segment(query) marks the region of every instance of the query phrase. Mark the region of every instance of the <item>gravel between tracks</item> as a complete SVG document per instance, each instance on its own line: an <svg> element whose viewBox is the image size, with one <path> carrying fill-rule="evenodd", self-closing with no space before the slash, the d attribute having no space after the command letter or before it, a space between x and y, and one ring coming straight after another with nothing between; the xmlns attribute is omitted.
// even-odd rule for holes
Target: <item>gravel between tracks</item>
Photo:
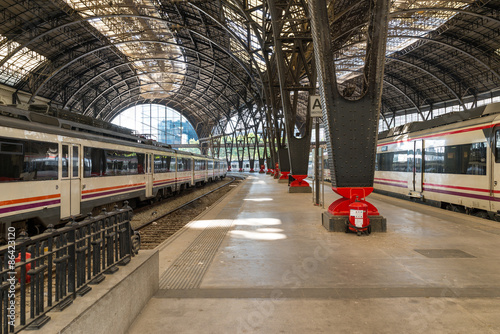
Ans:
<svg viewBox="0 0 500 334"><path fill-rule="evenodd" d="M200 198L185 206L181 209L173 212L162 218L159 218L152 223L139 230L141 237L141 249L153 249L162 243L188 223L208 209L222 197L233 189L239 183L244 180L237 177L233 182L205 196ZM160 216L162 212L164 213L176 208L183 204L203 195L211 190L229 182L226 180L212 185L198 189L188 196L184 196L176 203L167 203L170 205L162 206L161 204L152 208L148 208L147 213L142 214L142 221L150 221L152 216Z"/></svg>

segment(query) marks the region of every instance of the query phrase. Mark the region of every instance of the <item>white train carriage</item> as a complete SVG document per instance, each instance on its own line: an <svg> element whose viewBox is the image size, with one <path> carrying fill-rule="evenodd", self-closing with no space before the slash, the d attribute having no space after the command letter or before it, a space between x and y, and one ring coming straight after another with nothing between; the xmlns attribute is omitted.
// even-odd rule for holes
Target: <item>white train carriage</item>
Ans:
<svg viewBox="0 0 500 334"><path fill-rule="evenodd" d="M167 197L177 192L181 184L176 180L177 164L178 159L177 152L173 150L168 151L160 152L155 152L152 158L153 160L153 193L155 193L156 197Z"/></svg>
<svg viewBox="0 0 500 334"><path fill-rule="evenodd" d="M497 218L500 207L500 102L463 112L445 115L429 121L406 124L379 135L374 184L375 191L399 196L416 198L437 206L484 217Z"/></svg>
<svg viewBox="0 0 500 334"><path fill-rule="evenodd" d="M194 184L197 185L201 185L207 182L208 180L208 159L198 157L194 159Z"/></svg>
<svg viewBox="0 0 500 334"><path fill-rule="evenodd" d="M72 216L78 217L98 208L127 200L134 201L165 197L187 187L225 177L225 171L220 169L209 177L208 165L214 166L214 160L220 168L225 162L198 155L177 151L164 147L142 143L140 138L61 120L53 117L1 106L0 125L0 220L1 232L4 236L7 227L13 225L19 228L32 228L37 225L45 227L49 224L55 224ZM86 132L72 131L76 127ZM37 119L45 124L28 120ZM196 170L198 164L200 169Z"/></svg>

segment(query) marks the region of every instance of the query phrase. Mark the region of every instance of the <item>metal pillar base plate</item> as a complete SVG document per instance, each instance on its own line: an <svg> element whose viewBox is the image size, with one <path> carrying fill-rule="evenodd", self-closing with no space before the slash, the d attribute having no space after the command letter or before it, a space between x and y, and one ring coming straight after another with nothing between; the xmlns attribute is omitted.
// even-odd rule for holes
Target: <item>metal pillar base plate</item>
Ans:
<svg viewBox="0 0 500 334"><path fill-rule="evenodd" d="M312 188L308 186L306 187L289 187L289 193L312 193Z"/></svg>
<svg viewBox="0 0 500 334"><path fill-rule="evenodd" d="M331 214L331 213L327 211L322 213L322 224L328 231L333 232L346 232L346 227L348 220L348 216L336 216ZM371 232L387 232L387 222L385 217L381 216L368 216L370 222L371 228Z"/></svg>

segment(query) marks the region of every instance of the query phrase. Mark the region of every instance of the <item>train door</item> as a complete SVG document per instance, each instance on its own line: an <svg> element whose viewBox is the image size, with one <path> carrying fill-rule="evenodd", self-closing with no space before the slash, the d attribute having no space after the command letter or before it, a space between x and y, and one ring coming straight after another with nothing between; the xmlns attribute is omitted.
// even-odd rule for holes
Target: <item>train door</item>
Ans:
<svg viewBox="0 0 500 334"><path fill-rule="evenodd" d="M210 173L209 166L208 167L209 162L206 158L204 161L203 159L204 173L204 181L207 182L208 182L208 179L210 175L208 174Z"/></svg>
<svg viewBox="0 0 500 334"><path fill-rule="evenodd" d="M422 157L423 155L423 141L421 140L417 140L413 143L415 144L414 150L415 154L414 161L414 191L420 193L422 193L423 189L423 177L422 179L423 169Z"/></svg>
<svg viewBox="0 0 500 334"><path fill-rule="evenodd" d="M410 154L413 154L412 159L410 159L411 163L409 167L410 175L410 179L408 183L408 187L410 191L410 196L415 197L421 197L423 189L423 180L422 176L423 172L422 162L423 142L422 140L417 140L412 143L413 145L413 150L410 150Z"/></svg>
<svg viewBox="0 0 500 334"><path fill-rule="evenodd" d="M193 158L186 159L190 161L190 168L191 181L190 185L193 186L195 185L195 172L196 174L195 167L195 159Z"/></svg>
<svg viewBox="0 0 500 334"><path fill-rule="evenodd" d="M500 200L500 127L495 127L493 132L492 149L492 170L490 182L490 196L493 198L490 202L491 207L491 211L496 212L500 209L500 202L497 200Z"/></svg>
<svg viewBox="0 0 500 334"><path fill-rule="evenodd" d="M69 144L63 143L61 153L61 219L71 216L75 216L80 214L81 190L81 178L80 157L81 147L77 144Z"/></svg>
<svg viewBox="0 0 500 334"><path fill-rule="evenodd" d="M146 177L146 191L145 196L148 198L153 196L153 166L152 159L153 155L147 152L146 157L146 171L145 169Z"/></svg>

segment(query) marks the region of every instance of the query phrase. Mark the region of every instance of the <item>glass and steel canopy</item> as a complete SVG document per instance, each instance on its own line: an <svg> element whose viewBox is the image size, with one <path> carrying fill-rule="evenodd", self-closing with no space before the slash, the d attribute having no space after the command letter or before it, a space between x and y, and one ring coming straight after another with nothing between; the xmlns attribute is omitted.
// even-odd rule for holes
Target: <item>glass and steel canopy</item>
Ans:
<svg viewBox="0 0 500 334"><path fill-rule="evenodd" d="M224 128L232 117L246 113L239 119L257 121L263 119L268 101L266 97L274 70L274 46L267 1L255 0L192 1L176 0L122 0L100 1L94 0L28 1L3 0L1 6L3 20L0 26L0 83L28 96L28 102L18 98L18 103L34 102L39 97L55 106L108 121L127 108L140 104L157 103L180 110L193 124L205 124L197 130L201 136L209 135L214 127ZM390 17L382 107L382 121L389 127L398 116L415 114L417 119L433 118L433 110L455 107L462 110L485 98L495 98L500 81L500 41L498 35L500 27L500 0L484 1L392 0ZM336 54L334 60L341 91L357 91L360 84L366 41L365 34L369 1L331 0L329 4L330 32ZM289 38L299 38L294 26L307 23L307 14L299 8L291 8L297 17L283 25Z"/></svg>

